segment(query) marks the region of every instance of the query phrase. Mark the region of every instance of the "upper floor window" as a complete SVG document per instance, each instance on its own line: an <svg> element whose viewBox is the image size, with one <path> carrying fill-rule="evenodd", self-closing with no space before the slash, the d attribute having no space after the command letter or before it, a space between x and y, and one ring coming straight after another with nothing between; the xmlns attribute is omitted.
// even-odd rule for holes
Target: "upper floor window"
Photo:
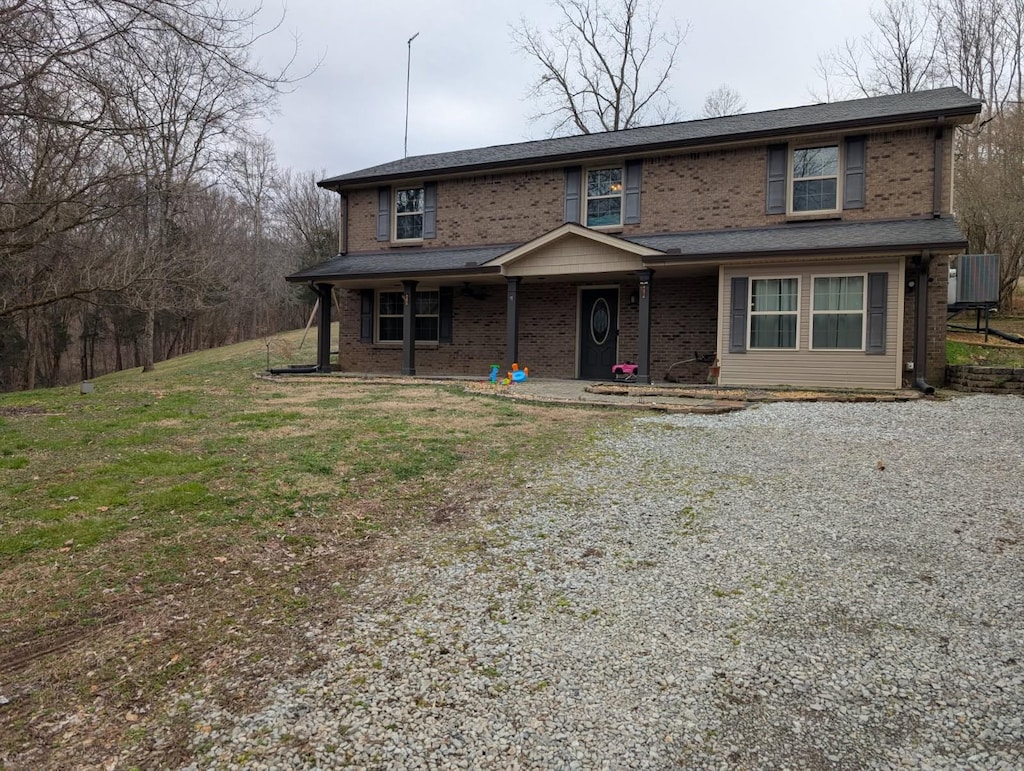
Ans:
<svg viewBox="0 0 1024 771"><path fill-rule="evenodd" d="M750 280L750 295L749 348L754 349L797 349L797 329L799 286L799 278L782 278L754 279Z"/></svg>
<svg viewBox="0 0 1024 771"><path fill-rule="evenodd" d="M843 210L864 209L867 201L866 192L867 141L865 136L850 136L841 141L823 142L817 145L791 146L784 144L769 145L767 149L767 183L766 210L767 214L822 215L831 216Z"/></svg>
<svg viewBox="0 0 1024 771"><path fill-rule="evenodd" d="M425 198L423 186L414 188L396 188L395 195L394 241L408 240L419 240L423 238L424 212L424 202Z"/></svg>
<svg viewBox="0 0 1024 771"><path fill-rule="evenodd" d="M833 349L862 350L865 324L865 297L866 283L864 275L844 276L818 276L813 279L812 324L811 347L815 349Z"/></svg>
<svg viewBox="0 0 1024 771"><path fill-rule="evenodd" d="M378 295L377 342L403 342L405 293L398 291L380 291ZM414 339L418 342L438 342L439 334L440 301L438 291L417 291L411 300L414 304Z"/></svg>
<svg viewBox="0 0 1024 771"><path fill-rule="evenodd" d="M792 176L791 209L794 213L824 211L834 211L838 209L840 154L838 144L815 147L797 148L792 151Z"/></svg>
<svg viewBox="0 0 1024 771"><path fill-rule="evenodd" d="M622 224L623 180L623 170L620 166L611 168L593 169L587 170L586 183L585 222L587 227L599 227L618 226Z"/></svg>

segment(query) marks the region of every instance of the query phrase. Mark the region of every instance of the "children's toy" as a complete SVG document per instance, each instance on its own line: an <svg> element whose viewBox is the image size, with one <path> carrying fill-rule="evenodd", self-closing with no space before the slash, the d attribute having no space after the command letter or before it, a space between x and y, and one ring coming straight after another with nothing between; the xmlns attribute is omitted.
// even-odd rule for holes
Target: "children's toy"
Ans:
<svg viewBox="0 0 1024 771"><path fill-rule="evenodd" d="M627 362L619 363L612 366L612 373L617 381L631 382L635 381L638 368L638 364Z"/></svg>
<svg viewBox="0 0 1024 771"><path fill-rule="evenodd" d="M489 383L497 383L498 379L498 374L500 366L496 364L492 364L490 367Z"/></svg>
<svg viewBox="0 0 1024 771"><path fill-rule="evenodd" d="M502 384L506 384L522 382L528 379L529 373L528 366L520 370L518 363L512 363L512 369L506 373L506 378L502 380Z"/></svg>

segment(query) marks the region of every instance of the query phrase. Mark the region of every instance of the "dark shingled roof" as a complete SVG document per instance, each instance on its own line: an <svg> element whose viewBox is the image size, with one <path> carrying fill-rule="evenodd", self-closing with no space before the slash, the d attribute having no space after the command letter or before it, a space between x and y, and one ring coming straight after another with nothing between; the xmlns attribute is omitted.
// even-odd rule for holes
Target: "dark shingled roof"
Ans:
<svg viewBox="0 0 1024 771"><path fill-rule="evenodd" d="M289 276L286 280L298 282L330 278L346 278L375 277L387 274L395 274L413 276L461 272L481 272L479 266L515 248L517 244L441 249L427 249L413 248L386 250L339 255L323 263L311 267ZM496 266L486 272L498 272Z"/></svg>
<svg viewBox="0 0 1024 771"><path fill-rule="evenodd" d="M411 157L325 179L318 184L331 189L433 174L460 172L614 155L745 139L768 138L807 130L825 131L943 117L954 119L973 116L980 112L983 103L954 87L933 90L813 105L708 119L644 127L612 132L597 133Z"/></svg>
<svg viewBox="0 0 1024 771"><path fill-rule="evenodd" d="M740 257L782 255L812 252L829 253L935 249L958 249L966 247L967 243L953 219L945 217L893 221L792 223L764 228L738 229L631 237L626 240L661 251L679 250L677 254L645 258L645 262L675 260L682 256Z"/></svg>
<svg viewBox="0 0 1024 771"><path fill-rule="evenodd" d="M676 262L697 258L720 259L843 253L912 252L925 249L959 250L967 245L954 220L945 217L907 220L846 223L835 222L791 223L763 228L632 236L625 240L665 253L642 258L645 263ZM290 282L416 277L435 275L497 273L500 268L486 264L515 248L517 243L466 248L434 249L406 249L342 255L287 277Z"/></svg>

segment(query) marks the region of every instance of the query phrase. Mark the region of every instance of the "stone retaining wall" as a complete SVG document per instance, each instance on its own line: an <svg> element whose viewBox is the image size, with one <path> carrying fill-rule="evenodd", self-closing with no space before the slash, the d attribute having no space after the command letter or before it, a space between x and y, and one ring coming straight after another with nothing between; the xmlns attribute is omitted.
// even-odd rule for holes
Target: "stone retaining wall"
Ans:
<svg viewBox="0 0 1024 771"><path fill-rule="evenodd" d="M1017 394L1024 395L1024 368L970 366L963 365L959 366L947 366L946 371L946 385L951 389L968 392L979 392L999 394Z"/></svg>

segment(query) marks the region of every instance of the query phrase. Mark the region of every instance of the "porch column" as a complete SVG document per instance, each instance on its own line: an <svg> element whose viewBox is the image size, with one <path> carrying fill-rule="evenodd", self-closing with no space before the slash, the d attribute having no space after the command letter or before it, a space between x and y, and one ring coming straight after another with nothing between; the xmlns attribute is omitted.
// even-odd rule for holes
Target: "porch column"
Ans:
<svg viewBox="0 0 1024 771"><path fill-rule="evenodd" d="M331 284L315 284L314 289L318 298L319 307L317 341L317 372L326 373L331 371L330 357L331 353L331 319L332 307Z"/></svg>
<svg viewBox="0 0 1024 771"><path fill-rule="evenodd" d="M512 364L518 362L518 336L519 322L518 299L518 287L522 277L507 277L507 321L506 344L506 371L511 370Z"/></svg>
<svg viewBox="0 0 1024 771"><path fill-rule="evenodd" d="M401 374L405 376L412 376L416 374L415 363L415 298L415 293L418 281L404 280L403 285L403 307L404 311L403 328L403 358Z"/></svg>
<svg viewBox="0 0 1024 771"><path fill-rule="evenodd" d="M638 368L636 382L643 384L651 384L650 370L651 282L653 271L649 269L638 271L639 282L638 329Z"/></svg>

